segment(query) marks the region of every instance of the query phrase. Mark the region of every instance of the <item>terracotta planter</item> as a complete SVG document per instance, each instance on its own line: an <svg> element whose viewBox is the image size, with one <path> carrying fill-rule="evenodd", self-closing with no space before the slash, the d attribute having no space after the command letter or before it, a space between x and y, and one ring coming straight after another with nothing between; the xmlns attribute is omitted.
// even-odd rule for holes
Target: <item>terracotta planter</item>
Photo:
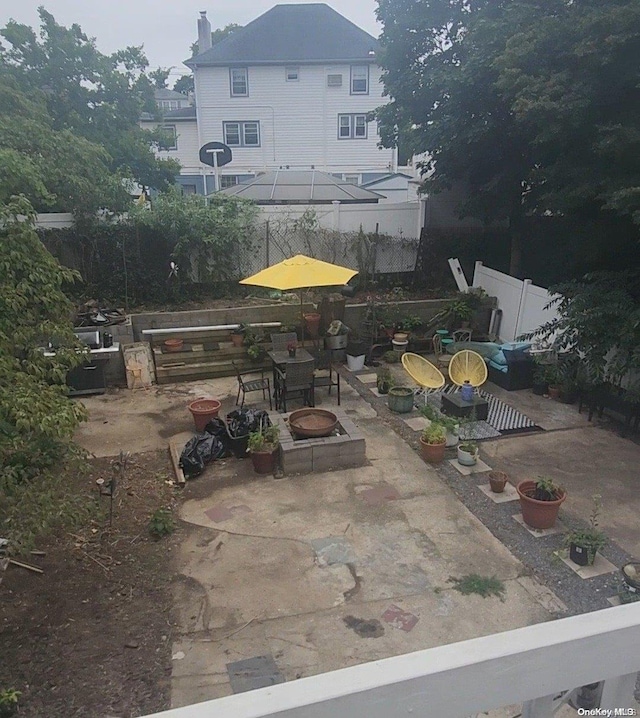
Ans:
<svg viewBox="0 0 640 718"><path fill-rule="evenodd" d="M206 425L210 420L217 417L221 404L218 400L201 398L190 403L188 407L193 417L195 425L196 431L203 432Z"/></svg>
<svg viewBox="0 0 640 718"><path fill-rule="evenodd" d="M401 344L408 341L409 335L407 332L396 332L393 336L393 341L397 343Z"/></svg>
<svg viewBox="0 0 640 718"><path fill-rule="evenodd" d="M535 499L530 496L535 490L536 486L536 482L532 480L526 480L521 482L517 485L517 489L519 496L523 519L526 524L532 528L537 529L545 529L552 528L556 522L560 507L566 497L566 492L560 490L560 497L552 501L542 501Z"/></svg>
<svg viewBox="0 0 640 718"><path fill-rule="evenodd" d="M177 352L182 351L184 343L182 339L168 339L164 341L164 347L167 352Z"/></svg>
<svg viewBox="0 0 640 718"><path fill-rule="evenodd" d="M444 459L445 456L446 440L438 444L430 444L426 442L420 437L421 452L422 458L429 463L441 463Z"/></svg>
<svg viewBox="0 0 640 718"><path fill-rule="evenodd" d="M508 479L507 473L500 471L491 471L488 476L490 485L491 491L495 493L503 493Z"/></svg>
<svg viewBox="0 0 640 718"><path fill-rule="evenodd" d="M319 333L319 328L321 316L319 313L310 313L302 315L305 321L305 325L308 333L311 337L317 337Z"/></svg>
<svg viewBox="0 0 640 718"><path fill-rule="evenodd" d="M268 474L274 472L278 450L277 449L270 451L252 451L251 455L254 471L259 474Z"/></svg>
<svg viewBox="0 0 640 718"><path fill-rule="evenodd" d="M233 346L237 347L241 347L243 345L244 339L244 335L242 334L231 334L231 339Z"/></svg>
<svg viewBox="0 0 640 718"><path fill-rule="evenodd" d="M548 394L551 399L553 399L558 400L560 396L560 387L551 385L548 388Z"/></svg>

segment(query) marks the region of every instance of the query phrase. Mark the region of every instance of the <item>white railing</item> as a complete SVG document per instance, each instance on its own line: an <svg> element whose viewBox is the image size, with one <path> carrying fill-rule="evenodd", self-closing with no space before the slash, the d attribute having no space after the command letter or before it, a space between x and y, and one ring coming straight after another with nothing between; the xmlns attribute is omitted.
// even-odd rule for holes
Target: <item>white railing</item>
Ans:
<svg viewBox="0 0 640 718"><path fill-rule="evenodd" d="M522 718L548 718L580 686L605 681L599 707L602 712L591 715L639 715L633 694L640 662L640 603L627 605L549 622L364 664L291 682L155 714L164 718L388 718L462 718L513 704L522 704Z"/></svg>

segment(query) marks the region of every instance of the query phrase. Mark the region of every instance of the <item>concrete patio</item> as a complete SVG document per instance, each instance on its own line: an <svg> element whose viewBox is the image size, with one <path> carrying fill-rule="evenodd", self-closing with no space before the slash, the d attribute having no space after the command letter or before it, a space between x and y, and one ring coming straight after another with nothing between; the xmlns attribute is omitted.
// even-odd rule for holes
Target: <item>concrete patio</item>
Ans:
<svg viewBox="0 0 640 718"><path fill-rule="evenodd" d="M360 468L276 479L254 475L250 462L231 459L214 462L201 477L187 484L184 493L182 538L176 559L172 705L177 707L259 686L544 621L564 614L566 607L474 515L442 480L444 469L427 466L413 449L419 431L388 411L373 389L371 368L357 377L343 371L342 408L365 437L367 464ZM602 529L630 553L640 553L637 519L640 498L634 490L640 447L579 415L576 408L523 392L508 392L488 384L488 389L548 430L482 442L483 458L494 468L507 470L513 482L534 475L552 475L569 489L565 512L586 519L596 490L603 494ZM131 391L123 390L85 400L91 417L78 433L78 441L97 456L166 448L169 437L193 427L185 404L197 396L214 396L222 401L221 415L234 408L236 380L229 378ZM447 579L472 573L497 577L505 583L505 601L457 593ZM322 390L318 404L328 408L336 401Z"/></svg>

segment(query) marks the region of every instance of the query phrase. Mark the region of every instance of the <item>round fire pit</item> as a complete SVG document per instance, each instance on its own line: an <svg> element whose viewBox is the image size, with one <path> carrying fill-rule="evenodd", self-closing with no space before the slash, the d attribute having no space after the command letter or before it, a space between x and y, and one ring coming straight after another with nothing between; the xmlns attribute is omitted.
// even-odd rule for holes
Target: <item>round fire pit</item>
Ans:
<svg viewBox="0 0 640 718"><path fill-rule="evenodd" d="M289 417L289 424L291 431L299 437L304 438L313 438L329 436L335 429L338 423L337 416L328 410L312 408L306 408L293 411Z"/></svg>

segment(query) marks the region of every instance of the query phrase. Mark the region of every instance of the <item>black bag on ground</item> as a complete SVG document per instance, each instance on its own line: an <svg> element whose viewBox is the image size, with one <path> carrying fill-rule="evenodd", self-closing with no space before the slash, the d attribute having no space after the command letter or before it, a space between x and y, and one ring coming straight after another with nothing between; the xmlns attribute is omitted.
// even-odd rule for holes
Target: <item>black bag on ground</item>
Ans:
<svg viewBox="0 0 640 718"><path fill-rule="evenodd" d="M226 447L219 438L212 434L206 433L198 434L188 441L183 450L180 457L179 464L184 473L186 478L193 478L199 475L204 471L205 465L218 458L223 457L226 453Z"/></svg>

